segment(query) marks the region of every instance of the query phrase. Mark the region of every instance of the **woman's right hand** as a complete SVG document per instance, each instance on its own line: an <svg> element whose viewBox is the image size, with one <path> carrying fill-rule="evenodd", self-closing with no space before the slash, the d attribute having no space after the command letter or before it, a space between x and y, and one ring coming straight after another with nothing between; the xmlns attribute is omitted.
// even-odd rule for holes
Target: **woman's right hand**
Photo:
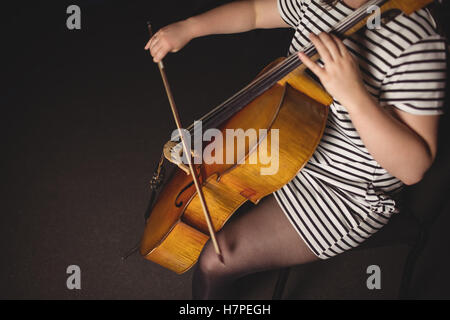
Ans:
<svg viewBox="0 0 450 320"><path fill-rule="evenodd" d="M184 21L177 22L164 27L154 34L145 46L145 50L149 50L152 56L155 63L159 62L165 57L168 52L176 52L183 48L193 37L191 29L187 20L182 20Z"/></svg>

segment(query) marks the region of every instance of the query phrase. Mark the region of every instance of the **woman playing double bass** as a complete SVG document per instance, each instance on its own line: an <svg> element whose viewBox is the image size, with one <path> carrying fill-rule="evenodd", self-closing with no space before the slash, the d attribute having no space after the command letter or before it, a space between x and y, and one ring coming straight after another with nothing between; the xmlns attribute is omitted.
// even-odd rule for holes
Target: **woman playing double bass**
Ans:
<svg viewBox="0 0 450 320"><path fill-rule="evenodd" d="M368 28L344 40L326 32L343 19L365 4L368 0L249 0L232 2L204 13L162 28L151 38L145 47L158 63L167 53L179 51L193 38L214 34L238 33L260 28L294 28L295 32L289 51L293 55L312 42L320 55L320 61L314 62L306 55L299 53L299 58L320 80L323 86L333 98L324 135L313 156L295 178L249 211L236 217L222 228L216 236L226 263L219 262L210 243L203 248L193 279L193 298L210 299L226 297L232 281L250 273L307 263L320 259L327 259L358 246L386 224L392 215L400 211L394 197L403 186L418 183L434 161L437 148L438 116L443 113L446 61L445 41L437 34L435 22L427 9L422 9L408 16L400 15L378 28Z"/></svg>

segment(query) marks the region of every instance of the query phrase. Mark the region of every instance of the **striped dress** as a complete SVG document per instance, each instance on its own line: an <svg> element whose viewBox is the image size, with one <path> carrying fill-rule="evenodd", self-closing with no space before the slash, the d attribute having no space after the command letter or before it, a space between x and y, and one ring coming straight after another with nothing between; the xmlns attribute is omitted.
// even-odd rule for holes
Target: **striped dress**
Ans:
<svg viewBox="0 0 450 320"><path fill-rule="evenodd" d="M280 206L309 248L321 259L326 259L358 246L387 223L392 215L399 211L394 195L403 187L402 182L381 167L366 148L352 122L346 109L335 100L330 107L329 116L323 138L311 159L293 180L274 194ZM392 106L415 115L440 115L443 111L446 69L446 45L444 39L437 34L435 22L426 8L409 16L401 15L377 29L367 29L343 41L359 63L368 92L378 99L381 107ZM308 35L313 32L329 31L335 24L355 10L340 2L333 8L327 7L318 0L278 0L278 8L281 16L295 31L289 51L291 55L309 44Z"/></svg>

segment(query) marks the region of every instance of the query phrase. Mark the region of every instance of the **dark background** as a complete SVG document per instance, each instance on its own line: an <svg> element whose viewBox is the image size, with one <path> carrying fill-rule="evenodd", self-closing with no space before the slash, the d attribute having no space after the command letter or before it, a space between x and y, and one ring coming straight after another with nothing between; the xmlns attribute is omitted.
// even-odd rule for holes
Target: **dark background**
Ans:
<svg viewBox="0 0 450 320"><path fill-rule="evenodd" d="M22 4L4 8L2 42L4 83L1 97L2 179L2 211L0 217L0 299L190 299L191 271L179 276L134 254L124 264L119 257L138 242L143 232L143 216L149 197L149 180L162 148L175 127L157 67L143 48L148 39L146 21L150 19L155 30L167 24L207 10L224 2L215 0L173 1L63 1ZM183 122L186 126L244 86L266 65L276 58L286 54L291 34L289 30L257 30L245 34L207 37L194 40L177 54L170 54L164 61ZM346 253L332 260L294 268L286 290L286 298L327 299L356 298L368 299L395 298L398 293L401 274L407 250L404 245ZM440 154L434 167L422 183L410 189L412 205L425 215L441 214L431 228L432 236L421 258L413 280L413 295L418 298L450 298L448 270L450 266L449 242L450 209L447 197L449 180L447 126L441 126ZM246 277L238 286L239 298L270 299L276 271ZM366 268L372 264L380 265L382 272L382 290L370 291L366 288ZM80 5L82 13L82 29L71 31L66 28L66 9L69 4ZM66 287L66 268L70 265L80 265L82 289L70 291Z"/></svg>

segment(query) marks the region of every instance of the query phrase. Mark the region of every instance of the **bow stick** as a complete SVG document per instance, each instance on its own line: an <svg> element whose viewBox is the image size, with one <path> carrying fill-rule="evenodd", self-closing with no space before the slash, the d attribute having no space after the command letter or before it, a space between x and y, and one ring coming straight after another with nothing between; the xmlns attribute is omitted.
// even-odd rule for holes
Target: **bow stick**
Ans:
<svg viewBox="0 0 450 320"><path fill-rule="evenodd" d="M176 105L171 91L163 62L162 60L158 62L158 66L161 74L164 85L169 101L173 116L177 126L179 134L182 144L184 153L188 162L189 170L193 179L197 193L199 197L212 242L216 253L220 261L224 264L224 260L219 246L216 238L210 215L204 196L202 189L193 165L191 159L191 153L188 149L182 133L182 127L180 119ZM154 36L153 35L151 24L147 22L150 37Z"/></svg>

